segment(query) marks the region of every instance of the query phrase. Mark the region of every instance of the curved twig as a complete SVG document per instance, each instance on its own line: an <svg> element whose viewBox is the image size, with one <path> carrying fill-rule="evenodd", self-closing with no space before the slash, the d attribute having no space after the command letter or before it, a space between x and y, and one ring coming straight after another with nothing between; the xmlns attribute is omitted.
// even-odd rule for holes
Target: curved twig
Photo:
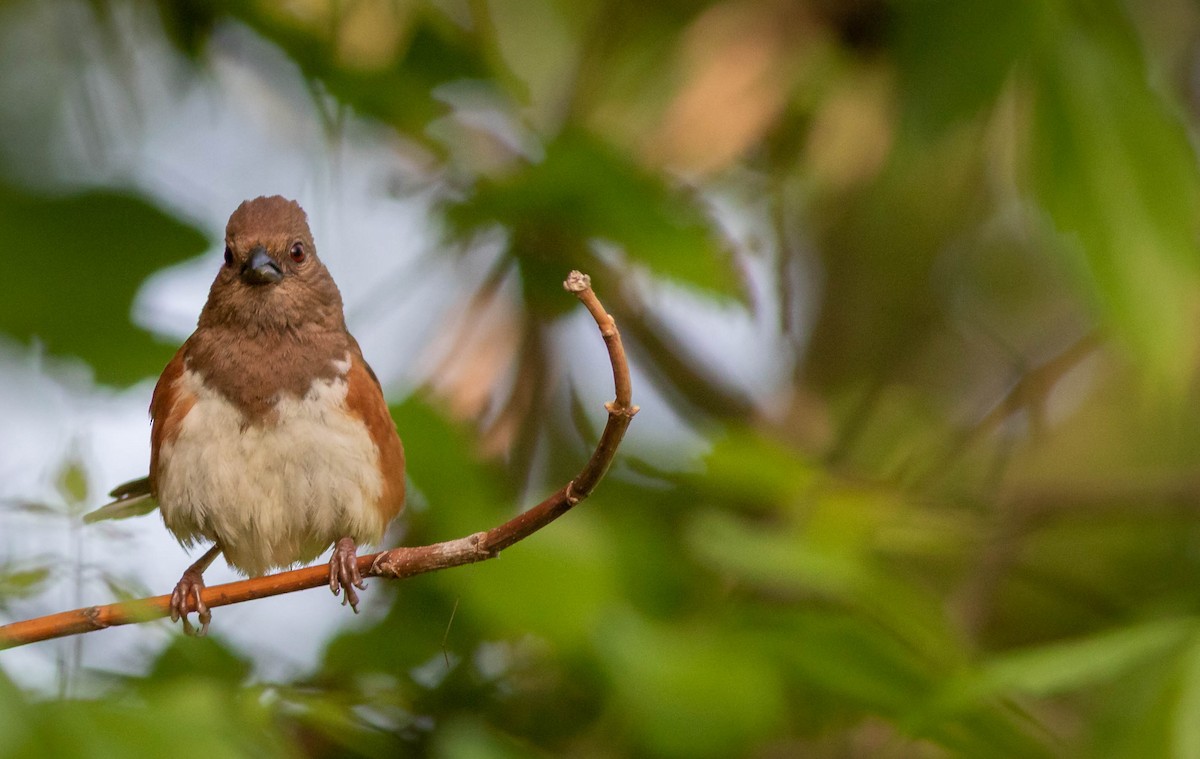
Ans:
<svg viewBox="0 0 1200 759"><path fill-rule="evenodd" d="M631 401L631 387L628 364L616 324L593 293L588 276L573 270L563 286L580 299L594 318L605 341L613 371L616 400L607 404L608 420L595 450L578 476L537 505L497 527L462 538L419 547L400 547L358 558L358 567L364 576L402 578L488 559L546 526L588 496L605 474L628 426L638 409ZM161 596L75 610L0 626L0 649L164 617L169 614L170 595ZM206 588L202 592L203 600L211 608L328 585L329 572L326 566L318 565Z"/></svg>

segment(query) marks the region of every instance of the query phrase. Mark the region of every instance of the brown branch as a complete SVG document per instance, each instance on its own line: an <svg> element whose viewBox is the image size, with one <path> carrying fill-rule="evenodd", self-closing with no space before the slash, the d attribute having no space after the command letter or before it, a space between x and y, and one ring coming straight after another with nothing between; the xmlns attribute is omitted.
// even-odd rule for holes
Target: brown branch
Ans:
<svg viewBox="0 0 1200 759"><path fill-rule="evenodd" d="M638 407L632 405L629 368L616 324L593 293L588 276L573 270L563 286L579 298L596 321L608 349L615 385L615 400L607 404L608 420L595 450L578 476L540 503L496 528L457 539L420 547L400 547L358 558L358 567L364 576L402 578L494 558L504 549L535 533L587 497L605 474ZM84 608L0 626L0 649L127 624L143 622L168 616L170 595ZM328 585L329 568L319 565L207 588L202 591L203 600L211 608Z"/></svg>
<svg viewBox="0 0 1200 759"><path fill-rule="evenodd" d="M1023 410L1030 414L1032 428L1035 433L1041 429L1045 403L1059 382L1102 345L1100 334L1094 331L1083 336L1061 353L1024 373L989 410L983 417L955 436L934 467L930 468L926 478L937 478L949 472L953 463L959 460L978 443L985 440L1013 415Z"/></svg>
<svg viewBox="0 0 1200 759"><path fill-rule="evenodd" d="M972 439L988 436L1007 419L1020 410L1029 410L1035 418L1040 417L1048 397L1064 376L1091 355L1102 344L1098 332L1091 332L1079 339L1063 352L1044 363L1031 369L1014 384L997 404L973 426L969 433Z"/></svg>
<svg viewBox="0 0 1200 759"><path fill-rule="evenodd" d="M689 411L709 417L739 420L756 417L754 400L726 381L660 318L629 288L616 287L605 296L615 312L620 315L633 352L644 358L643 367L669 400L677 404L682 402ZM605 278L617 278L617 270L612 267L604 267Z"/></svg>

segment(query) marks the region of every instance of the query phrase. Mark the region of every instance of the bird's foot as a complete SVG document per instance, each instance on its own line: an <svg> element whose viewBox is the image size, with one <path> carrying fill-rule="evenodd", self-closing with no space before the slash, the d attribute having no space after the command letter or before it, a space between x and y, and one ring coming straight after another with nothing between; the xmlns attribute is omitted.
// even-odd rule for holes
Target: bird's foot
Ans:
<svg viewBox="0 0 1200 759"><path fill-rule="evenodd" d="M212 616L211 611L202 599L201 592L205 587L202 576L202 571L190 566L183 574L172 593L170 603L170 617L173 622L182 620L184 633L189 636L202 637L207 634ZM190 610L196 611L200 627L196 629L190 622L187 616Z"/></svg>
<svg viewBox="0 0 1200 759"><path fill-rule="evenodd" d="M329 563L330 571L330 588L335 596L345 590L342 605L349 604L354 612L358 613L358 603L359 599L355 588L365 591L366 587L357 565L356 545L354 540L349 537L343 537L337 541Z"/></svg>

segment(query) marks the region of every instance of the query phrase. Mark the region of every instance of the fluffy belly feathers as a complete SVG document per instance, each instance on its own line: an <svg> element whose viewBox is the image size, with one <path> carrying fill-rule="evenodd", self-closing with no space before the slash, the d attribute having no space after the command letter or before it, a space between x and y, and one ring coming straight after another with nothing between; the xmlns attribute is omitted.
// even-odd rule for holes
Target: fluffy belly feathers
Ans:
<svg viewBox="0 0 1200 759"><path fill-rule="evenodd" d="M166 527L186 546L202 538L220 542L229 565L250 575L311 561L340 537L349 536L359 543L379 542L386 524L378 508L383 489L378 450L364 425L346 409L347 380L316 381L303 398L284 397L267 418L250 424L233 404L206 387L196 373L186 370L180 380L183 391L195 398L174 440L164 443L158 464L158 498Z"/></svg>

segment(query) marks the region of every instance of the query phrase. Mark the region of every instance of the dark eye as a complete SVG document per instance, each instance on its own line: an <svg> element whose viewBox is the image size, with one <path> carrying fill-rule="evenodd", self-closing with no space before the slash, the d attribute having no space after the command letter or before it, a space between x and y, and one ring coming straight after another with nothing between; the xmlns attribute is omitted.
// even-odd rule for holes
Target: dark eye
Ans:
<svg viewBox="0 0 1200 759"><path fill-rule="evenodd" d="M227 245L224 250L224 261L226 266L232 267L234 260L233 254L231 248Z"/></svg>
<svg viewBox="0 0 1200 759"><path fill-rule="evenodd" d="M290 250L290 256L293 261L298 263L304 261L306 254L303 244L300 241L293 244Z"/></svg>

